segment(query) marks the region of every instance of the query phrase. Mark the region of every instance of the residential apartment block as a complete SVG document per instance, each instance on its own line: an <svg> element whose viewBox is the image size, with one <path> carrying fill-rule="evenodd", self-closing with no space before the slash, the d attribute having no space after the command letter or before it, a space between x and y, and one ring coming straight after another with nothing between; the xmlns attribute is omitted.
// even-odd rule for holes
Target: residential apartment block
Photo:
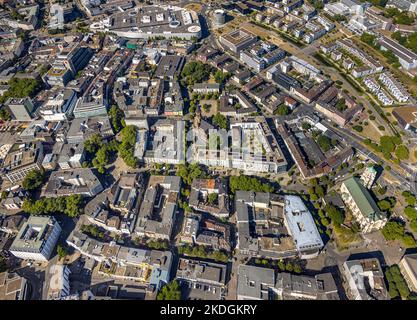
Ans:
<svg viewBox="0 0 417 320"><path fill-rule="evenodd" d="M31 171L35 169L40 170L42 167L42 163L44 155L43 146L41 142L19 143L19 142L12 145L7 154L2 164L1 169L2 175L6 178L12 183L16 183L23 180L27 174Z"/></svg>

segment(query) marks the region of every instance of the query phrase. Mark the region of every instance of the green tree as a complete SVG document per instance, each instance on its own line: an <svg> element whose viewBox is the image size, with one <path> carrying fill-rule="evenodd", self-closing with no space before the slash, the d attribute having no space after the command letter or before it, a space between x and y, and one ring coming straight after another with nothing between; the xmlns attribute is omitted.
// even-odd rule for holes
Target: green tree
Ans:
<svg viewBox="0 0 417 320"><path fill-rule="evenodd" d="M376 38L374 35L365 32L361 35L360 39L365 43L373 47L375 46L375 42Z"/></svg>
<svg viewBox="0 0 417 320"><path fill-rule="evenodd" d="M104 174L105 172L105 168L104 168L110 161L110 152L107 146L108 145L103 145L97 152L92 162L95 167L97 167L99 173Z"/></svg>
<svg viewBox="0 0 417 320"><path fill-rule="evenodd" d="M411 220L410 227L413 231L417 233L417 220L413 220L412 222Z"/></svg>
<svg viewBox="0 0 417 320"><path fill-rule="evenodd" d="M315 192L319 198L323 198L325 195L325 188L324 190L323 186L319 185L314 188Z"/></svg>
<svg viewBox="0 0 417 320"><path fill-rule="evenodd" d="M64 212L67 216L71 217L75 217L81 214L83 210L82 203L83 203L82 196L78 194L76 195L72 195L65 198L65 208Z"/></svg>
<svg viewBox="0 0 417 320"><path fill-rule="evenodd" d="M98 134L94 134L89 139L84 142L84 147L86 151L87 152L91 154L95 154L98 150L103 144L102 137Z"/></svg>
<svg viewBox="0 0 417 320"><path fill-rule="evenodd" d="M294 265L294 269L293 271L298 274L302 273L302 267L297 263L295 264Z"/></svg>
<svg viewBox="0 0 417 320"><path fill-rule="evenodd" d="M210 193L208 196L208 203L213 204L217 202L218 198L218 194L214 193Z"/></svg>
<svg viewBox="0 0 417 320"><path fill-rule="evenodd" d="M403 299L407 298L410 294L410 291L405 280L402 275L398 266L399 265L392 265L386 269L385 274L389 284L389 293L391 297L391 298L395 298L399 296L400 295Z"/></svg>
<svg viewBox="0 0 417 320"><path fill-rule="evenodd" d="M192 163L187 165L183 164L178 165L177 171L177 175L182 178L182 179L186 184L191 185L194 179L201 178L206 178L207 174L204 170L200 165L196 163Z"/></svg>
<svg viewBox="0 0 417 320"><path fill-rule="evenodd" d="M26 78L18 78L14 77L8 82L9 88L0 98L0 103L4 103L7 99L11 97L20 98L29 97L33 98L41 89L43 84L42 80L38 80Z"/></svg>
<svg viewBox="0 0 417 320"><path fill-rule="evenodd" d="M285 271L285 263L281 260L279 260L277 264L278 267L280 271Z"/></svg>
<svg viewBox="0 0 417 320"><path fill-rule="evenodd" d="M393 299L398 298L399 294L398 290L397 290L395 285L391 284L390 283L388 292L392 300Z"/></svg>
<svg viewBox="0 0 417 320"><path fill-rule="evenodd" d="M58 243L57 249L57 253L60 259L61 259L65 258L68 254L67 250L66 249L66 248L59 244Z"/></svg>
<svg viewBox="0 0 417 320"><path fill-rule="evenodd" d="M47 215L59 213L65 214L71 217L75 217L81 214L83 210L83 200L81 195L72 195L70 196L54 198L43 198L36 200L26 198L22 206L22 210L30 214L39 215Z"/></svg>
<svg viewBox="0 0 417 320"><path fill-rule="evenodd" d="M416 241L411 233L405 233L401 239L404 245L408 248L414 248L416 245Z"/></svg>
<svg viewBox="0 0 417 320"><path fill-rule="evenodd" d="M256 177L252 177L243 175L239 176L231 176L229 180L229 184L230 190L233 194L238 190L248 191L263 192L273 192L275 188L271 184L267 183L263 183L261 180Z"/></svg>
<svg viewBox="0 0 417 320"><path fill-rule="evenodd" d="M313 201L317 201L319 198L315 193L311 193L313 194L310 194L310 200Z"/></svg>
<svg viewBox="0 0 417 320"><path fill-rule="evenodd" d="M212 122L220 128L226 130L227 128L227 122L228 124L227 118L223 115L219 113L218 113L212 117Z"/></svg>
<svg viewBox="0 0 417 320"><path fill-rule="evenodd" d="M208 80L210 75L211 67L208 65L201 62L193 61L186 63L181 73L181 82L184 86L188 86Z"/></svg>
<svg viewBox="0 0 417 320"><path fill-rule="evenodd" d="M399 160L407 160L409 157L409 153L408 148L404 145L400 145L396 148L395 153L395 154Z"/></svg>
<svg viewBox="0 0 417 320"><path fill-rule="evenodd" d="M363 127L360 125L356 125L352 126L353 129L358 132L362 132L363 131Z"/></svg>
<svg viewBox="0 0 417 320"><path fill-rule="evenodd" d="M407 12L400 12L395 16L393 21L394 21L395 24L412 25L414 22L414 18L406 13Z"/></svg>
<svg viewBox="0 0 417 320"><path fill-rule="evenodd" d="M332 223L338 226L341 225L344 221L344 213L334 206L329 204L328 204L324 207L324 211L325 211L327 216L331 219Z"/></svg>
<svg viewBox="0 0 417 320"><path fill-rule="evenodd" d="M22 187L26 190L30 191L37 190L43 183L45 179L45 174L43 170L33 169L35 170L30 171L25 177L22 183Z"/></svg>
<svg viewBox="0 0 417 320"><path fill-rule="evenodd" d="M415 206L416 202L416 197L413 195L409 195L411 196L406 197L406 199L405 199L408 205L413 206Z"/></svg>
<svg viewBox="0 0 417 320"><path fill-rule="evenodd" d="M91 225L93 224L89 225L82 225L80 229L81 229L82 232L91 237L96 238L102 240L104 237L104 233L100 228L95 225Z"/></svg>
<svg viewBox="0 0 417 320"><path fill-rule="evenodd" d="M396 221L388 221L385 225L382 230L382 233L386 240L392 241L398 239L402 239L403 235L404 237L404 232L405 228L404 227L400 222Z"/></svg>
<svg viewBox="0 0 417 320"><path fill-rule="evenodd" d="M410 219L417 219L417 210L412 206L407 206L404 210L404 214Z"/></svg>
<svg viewBox="0 0 417 320"><path fill-rule="evenodd" d="M4 121L8 121L12 119L10 112L4 107L0 109L0 119Z"/></svg>
<svg viewBox="0 0 417 320"><path fill-rule="evenodd" d="M137 130L135 126L129 125L128 125L121 130L121 134L122 140L119 146L119 153L121 157L127 165L133 168L137 167L138 162L138 158L134 157L134 151L136 140L136 136Z"/></svg>
<svg viewBox="0 0 417 320"><path fill-rule="evenodd" d="M169 245L168 241L164 240L151 240L147 242L147 246L151 249L162 250L168 250L169 246Z"/></svg>
<svg viewBox="0 0 417 320"><path fill-rule="evenodd" d="M307 122L303 122L302 125L301 124L303 130L307 131L311 129L311 125Z"/></svg>
<svg viewBox="0 0 417 320"><path fill-rule="evenodd" d="M228 73L223 73L221 70L217 70L214 75L214 77L215 81L219 84L223 84L230 76L230 74Z"/></svg>
<svg viewBox="0 0 417 320"><path fill-rule="evenodd" d="M108 113L111 120L112 126L114 130L116 133L120 132L125 125L124 118L124 112L119 108L115 105L113 105L110 109Z"/></svg>
<svg viewBox="0 0 417 320"><path fill-rule="evenodd" d="M402 45L406 45L407 41L407 37L403 37L400 31L397 31L391 34L391 38L397 41Z"/></svg>
<svg viewBox="0 0 417 320"><path fill-rule="evenodd" d="M378 207L383 211L387 211L391 209L391 203L388 201L384 199L379 201L378 202Z"/></svg>
<svg viewBox="0 0 417 320"><path fill-rule="evenodd" d="M157 300L181 300L181 289L177 281L173 280L172 282L163 286L160 292L159 292L157 296Z"/></svg>
<svg viewBox="0 0 417 320"><path fill-rule="evenodd" d="M317 143L324 152L325 152L329 151L332 145L332 143L329 137L326 136L322 134L317 137Z"/></svg>
<svg viewBox="0 0 417 320"><path fill-rule="evenodd" d="M277 108L275 113L278 115L283 116L290 114L291 111L287 105L283 104L282 104Z"/></svg>

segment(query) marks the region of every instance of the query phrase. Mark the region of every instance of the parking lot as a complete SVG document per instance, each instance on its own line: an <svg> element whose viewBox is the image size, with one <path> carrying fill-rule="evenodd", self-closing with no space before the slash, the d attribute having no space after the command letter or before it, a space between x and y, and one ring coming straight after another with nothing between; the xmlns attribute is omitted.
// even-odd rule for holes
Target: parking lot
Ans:
<svg viewBox="0 0 417 320"><path fill-rule="evenodd" d="M191 300L224 300L225 289L218 286L205 284L196 282L192 282L183 280L179 281L182 291L182 295L184 299Z"/></svg>

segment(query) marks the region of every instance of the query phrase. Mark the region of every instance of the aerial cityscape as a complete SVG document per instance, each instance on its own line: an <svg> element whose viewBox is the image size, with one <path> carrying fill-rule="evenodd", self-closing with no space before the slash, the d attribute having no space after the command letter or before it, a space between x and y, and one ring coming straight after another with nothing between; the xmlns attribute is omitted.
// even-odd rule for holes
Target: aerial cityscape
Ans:
<svg viewBox="0 0 417 320"><path fill-rule="evenodd" d="M412 0L69 0L0 0L0 300L417 300L417 2Z"/></svg>

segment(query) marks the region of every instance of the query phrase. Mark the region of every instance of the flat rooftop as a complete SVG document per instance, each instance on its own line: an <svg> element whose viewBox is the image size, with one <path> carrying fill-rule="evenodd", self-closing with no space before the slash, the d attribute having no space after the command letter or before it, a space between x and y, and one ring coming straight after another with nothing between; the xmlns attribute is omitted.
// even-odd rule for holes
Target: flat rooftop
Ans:
<svg viewBox="0 0 417 320"><path fill-rule="evenodd" d="M197 13L193 11L174 6L169 6L159 5L157 6L143 6L126 11L113 14L110 18L110 31L125 31L143 33L179 33L194 32L201 29Z"/></svg>
<svg viewBox="0 0 417 320"><path fill-rule="evenodd" d="M239 29L237 29L225 35L220 36L225 40L231 43L235 46L253 39L257 37L256 36L245 30Z"/></svg>
<svg viewBox="0 0 417 320"><path fill-rule="evenodd" d="M285 204L284 208L287 224L293 237L297 247L297 249L302 250L321 248L324 245L311 213L310 213L300 197L296 196L286 195L285 198Z"/></svg>
<svg viewBox="0 0 417 320"><path fill-rule="evenodd" d="M27 222L23 225L15 239L12 244L10 250L32 252L40 252L44 244L48 239L51 234L56 223L55 219L51 217L30 216Z"/></svg>

